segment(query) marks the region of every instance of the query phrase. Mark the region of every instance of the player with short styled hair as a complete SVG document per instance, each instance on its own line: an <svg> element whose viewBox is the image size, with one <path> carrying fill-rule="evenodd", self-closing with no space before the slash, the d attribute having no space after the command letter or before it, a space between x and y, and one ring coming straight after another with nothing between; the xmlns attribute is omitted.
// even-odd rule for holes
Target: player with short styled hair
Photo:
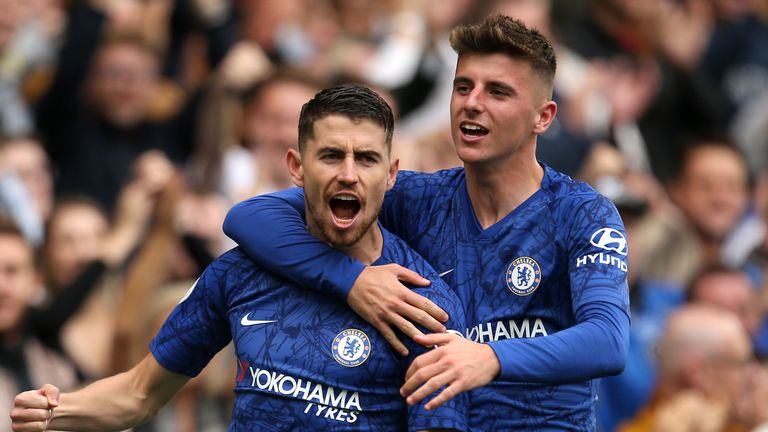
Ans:
<svg viewBox="0 0 768 432"><path fill-rule="evenodd" d="M150 345L151 354L130 371L97 382L78 392L60 395L52 385L18 395L12 416L14 431L73 430L88 431L123 430L151 417L231 339L234 343L238 368L234 390L236 396L229 430L238 431L359 430L372 431L407 430L467 430L467 398L459 398L435 412L425 412L424 405L408 406L398 392L411 359L397 355L378 332L341 302L318 291L303 288L258 266L237 248L222 255L208 267L171 314ZM289 150L286 161L294 182L305 190L307 231L351 257L370 264L397 263L434 279L432 286L417 291L451 311L453 329L465 326L460 301L420 256L376 222L385 192L394 185L399 163L390 156L393 122L391 110L379 96L361 85L344 85L321 91L301 109L300 152ZM427 349L411 344L413 357Z"/></svg>
<svg viewBox="0 0 768 432"><path fill-rule="evenodd" d="M451 46L459 56L466 54L495 54L502 53L514 58L525 60L530 64L531 69L543 86L549 90L547 98L551 98L556 69L556 56L553 48L538 30L528 28L519 21L510 19L502 15L493 15L481 23L458 26L452 30L449 37Z"/></svg>
<svg viewBox="0 0 768 432"><path fill-rule="evenodd" d="M492 16L478 24L460 25L451 33L451 43L459 55L450 108L453 144L465 167L431 173L400 172L396 186L387 194L380 219L384 225L405 240L438 270L462 301L468 323L463 339L437 334L421 336L408 319L435 330L445 315L427 300L399 285L398 278L416 283L417 276L397 266L368 266L332 251L320 242L312 242L303 231L300 213L303 200L296 189L250 199L229 211L224 230L263 266L297 281L321 280L320 289L345 299L357 312L386 335L392 345L405 352L394 336L393 326L425 345L443 345L418 357L409 368L402 392L414 404L443 385L449 385L426 406L431 409L470 389L470 428L478 430L595 430L596 378L620 372L624 366L628 344L629 306L627 280L627 245L623 224L613 204L584 183L578 182L537 162L536 139L548 129L558 109L551 97L556 64L553 48L540 33L509 17ZM268 225L270 230L253 231L247 227Z"/></svg>

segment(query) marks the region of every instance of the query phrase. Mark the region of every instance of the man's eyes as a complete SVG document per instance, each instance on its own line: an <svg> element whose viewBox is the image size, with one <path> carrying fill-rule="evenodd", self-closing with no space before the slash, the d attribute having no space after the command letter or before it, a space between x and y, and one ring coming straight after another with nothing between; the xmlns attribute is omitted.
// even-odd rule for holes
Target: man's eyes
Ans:
<svg viewBox="0 0 768 432"><path fill-rule="evenodd" d="M455 91L461 94L465 94L469 92L470 91L470 87L466 85L459 85L454 87Z"/></svg>
<svg viewBox="0 0 768 432"><path fill-rule="evenodd" d="M329 161L341 159L343 157L339 154L335 153L325 153L327 154L322 154L320 157L321 160L325 160Z"/></svg>

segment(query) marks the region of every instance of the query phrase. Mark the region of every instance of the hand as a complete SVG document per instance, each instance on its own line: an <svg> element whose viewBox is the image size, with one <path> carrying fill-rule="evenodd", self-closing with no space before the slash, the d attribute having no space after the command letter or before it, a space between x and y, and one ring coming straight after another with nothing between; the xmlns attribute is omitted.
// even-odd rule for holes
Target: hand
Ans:
<svg viewBox="0 0 768 432"><path fill-rule="evenodd" d="M257 44L246 42L239 42L232 47L222 62L217 72L218 78L224 85L236 89L244 89L267 77L274 69L274 67L268 57Z"/></svg>
<svg viewBox="0 0 768 432"><path fill-rule="evenodd" d="M356 313L374 326L394 349L404 355L408 355L408 350L397 337L392 329L393 325L409 337L422 334L413 323L418 324L434 332L445 332L445 327L440 323L448 319L447 313L425 297L415 293L403 285L400 281L419 286L428 286L431 282L410 270L395 264L378 266L369 266L360 274L348 295L347 302Z"/></svg>
<svg viewBox="0 0 768 432"><path fill-rule="evenodd" d="M437 346L439 347L419 356L414 360L406 373L406 380L400 391L401 395L407 398L407 403L411 405L415 404L444 386L449 385L424 406L428 410L435 409L461 392L484 386L493 380L500 373L500 365L495 353L489 345L474 342L453 334L441 333L414 337L415 341L425 346Z"/></svg>
<svg viewBox="0 0 768 432"><path fill-rule="evenodd" d="M47 384L40 389L24 392L16 396L13 410L11 411L12 429L15 432L19 432L38 431L43 432L48 429L48 425L53 416L53 409L58 406L60 393L58 388L49 384Z"/></svg>

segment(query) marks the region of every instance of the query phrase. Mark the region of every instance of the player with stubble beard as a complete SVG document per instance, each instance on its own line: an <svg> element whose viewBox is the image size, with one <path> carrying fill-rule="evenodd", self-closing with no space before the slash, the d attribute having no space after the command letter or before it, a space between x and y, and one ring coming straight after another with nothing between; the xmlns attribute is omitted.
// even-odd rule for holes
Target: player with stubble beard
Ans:
<svg viewBox="0 0 768 432"><path fill-rule="evenodd" d="M123 430L150 419L192 377L196 376L217 352L233 340L238 369L234 389L236 395L229 431L298 431L335 430L352 431L429 430L467 430L467 397L458 397L435 411L426 412L424 404L408 405L398 392L411 359L427 350L412 342L410 358L401 358L372 326L356 315L344 302L305 288L261 268L237 248L222 255L208 267L170 315L150 345L151 352L132 370L97 382L77 392L62 394L52 385L18 395L12 417L14 431L74 430L83 431ZM459 300L420 256L377 224L377 219L385 192L393 187L399 162L390 155L393 125L392 111L380 96L363 86L345 85L322 91L303 107L299 123L299 151L289 150L286 161L294 183L305 190L308 232L353 258L371 264L396 263L432 278L432 286L416 290L452 313L451 329L465 326Z"/></svg>

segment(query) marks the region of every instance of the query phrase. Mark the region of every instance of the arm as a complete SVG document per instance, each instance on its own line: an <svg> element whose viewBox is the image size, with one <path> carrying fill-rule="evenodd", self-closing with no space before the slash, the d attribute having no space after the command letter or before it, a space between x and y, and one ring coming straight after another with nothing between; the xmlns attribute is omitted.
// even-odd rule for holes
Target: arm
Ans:
<svg viewBox="0 0 768 432"><path fill-rule="evenodd" d="M428 281L420 277L417 273L395 264L368 267L332 248L307 232L303 218L304 205L303 190L294 188L272 194L255 197L238 204L229 211L224 223L224 232L237 242L247 255L272 272L282 275L301 285L327 292L347 301L356 313L373 325L397 351L405 355L407 350L394 333L392 325L410 337L420 333L410 321L421 325L433 331L444 331L443 325L435 319L446 320L446 314L431 301L411 291L401 282L424 286Z"/></svg>
<svg viewBox="0 0 768 432"><path fill-rule="evenodd" d="M628 315L617 306L606 303L596 303L585 307L581 314L586 317L579 324L549 336L529 339L512 339L489 343L500 363L500 378L507 381L553 384L581 381L620 373L624 368L629 340L629 329L630 321Z"/></svg>
<svg viewBox="0 0 768 432"><path fill-rule="evenodd" d="M427 409L434 409L459 393L483 386L498 378L508 381L553 384L586 380L619 373L624 368L629 335L629 316L618 307L610 304L593 304L584 311L587 318L575 326L545 337L522 339L509 339L483 344L459 338L436 334L416 337L416 341L425 345L437 345L442 347L418 358L408 370L401 394L406 397L409 404L417 403L446 383L452 384L427 405Z"/></svg>
<svg viewBox="0 0 768 432"><path fill-rule="evenodd" d="M96 432L124 430L149 420L176 394L190 378L164 369L150 353L139 364L129 371L100 380L78 391L59 395L59 390L49 384L38 390L27 391L16 396L14 408L11 414L13 431L44 431L49 429L71 431L92 431Z"/></svg>

